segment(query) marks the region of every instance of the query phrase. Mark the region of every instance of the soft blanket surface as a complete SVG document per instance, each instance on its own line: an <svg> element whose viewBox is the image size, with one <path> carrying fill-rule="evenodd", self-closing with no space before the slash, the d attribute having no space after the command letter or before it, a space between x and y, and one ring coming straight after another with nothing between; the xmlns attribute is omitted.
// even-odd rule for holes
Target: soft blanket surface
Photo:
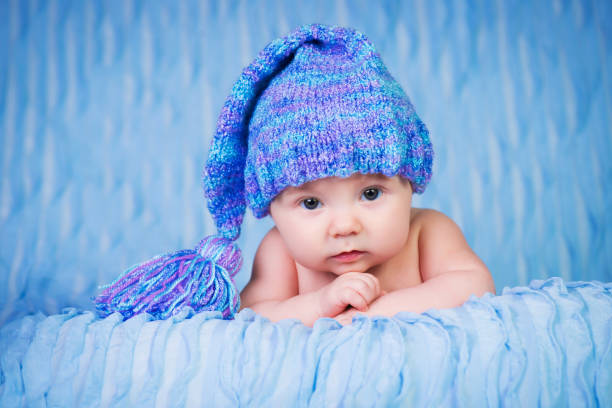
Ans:
<svg viewBox="0 0 612 408"><path fill-rule="evenodd" d="M220 320L215 313L184 314L173 320L153 321L143 314L123 322L117 313L104 319L73 309L48 317L38 313L7 324L0 333L0 406L212 406L296 406L352 406L441 406L612 406L612 285L593 282L564 282L557 278L544 281L533 281L530 286L504 290L504 295L470 299L463 307L421 314L403 313L393 318L356 318L352 325L342 327L331 319L320 319L312 329L290 319L274 324L246 309L233 321Z"/></svg>

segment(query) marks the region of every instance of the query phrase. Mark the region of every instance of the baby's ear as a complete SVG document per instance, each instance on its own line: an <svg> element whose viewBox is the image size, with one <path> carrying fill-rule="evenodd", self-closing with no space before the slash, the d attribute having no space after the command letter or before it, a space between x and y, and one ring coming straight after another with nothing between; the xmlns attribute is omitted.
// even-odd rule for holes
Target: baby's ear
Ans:
<svg viewBox="0 0 612 408"><path fill-rule="evenodd" d="M397 176L402 184L402 185L410 187L411 193L414 193L414 189L411 181L410 180L399 175L397 175Z"/></svg>
<svg viewBox="0 0 612 408"><path fill-rule="evenodd" d="M281 194L278 194L272 199L269 205L269 209L268 212L271 218L274 220L274 213L277 206L278 205L280 204L282 199Z"/></svg>
<svg viewBox="0 0 612 408"><path fill-rule="evenodd" d="M292 191L296 191L296 187L288 186L290 187L286 187L280 192L271 200L268 209L269 207L269 214L272 215L272 210L274 206L280 205L286 202L286 200L291 200L291 193Z"/></svg>

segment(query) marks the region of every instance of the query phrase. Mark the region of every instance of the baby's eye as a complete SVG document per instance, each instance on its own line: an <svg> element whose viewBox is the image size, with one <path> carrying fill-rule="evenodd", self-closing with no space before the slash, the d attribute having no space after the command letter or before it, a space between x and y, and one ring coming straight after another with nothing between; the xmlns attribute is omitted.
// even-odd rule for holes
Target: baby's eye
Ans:
<svg viewBox="0 0 612 408"><path fill-rule="evenodd" d="M302 207L308 210L313 210L319 207L320 206L320 202L318 199L314 198L310 197L312 198L307 198L301 201L301 203L300 203Z"/></svg>
<svg viewBox="0 0 612 408"><path fill-rule="evenodd" d="M362 196L365 200L367 200L371 201L375 200L379 197L381 192L380 189L374 187L370 187L363 191Z"/></svg>

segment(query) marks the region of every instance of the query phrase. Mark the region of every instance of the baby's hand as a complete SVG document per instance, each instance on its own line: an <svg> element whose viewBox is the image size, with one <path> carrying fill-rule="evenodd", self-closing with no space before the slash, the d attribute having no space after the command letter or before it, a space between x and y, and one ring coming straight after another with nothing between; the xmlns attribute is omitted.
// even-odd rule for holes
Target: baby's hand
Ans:
<svg viewBox="0 0 612 408"><path fill-rule="evenodd" d="M349 308L337 315L334 319L338 321L342 326L352 324L352 320L355 314L359 312L356 308ZM376 303L379 299L387 294L387 292L381 289L378 299L374 302L370 303L368 310L365 314L368 315L375 315Z"/></svg>
<svg viewBox="0 0 612 408"><path fill-rule="evenodd" d="M353 308L349 308L335 317L334 318L335 320L339 322L342 326L349 325L352 323L353 316L359 311Z"/></svg>
<svg viewBox="0 0 612 408"><path fill-rule="evenodd" d="M321 316L334 317L341 313L349 306L361 311L366 311L370 303L380 296L381 292L379 281L376 277L368 273L350 272L339 276L332 282L319 290L319 304Z"/></svg>

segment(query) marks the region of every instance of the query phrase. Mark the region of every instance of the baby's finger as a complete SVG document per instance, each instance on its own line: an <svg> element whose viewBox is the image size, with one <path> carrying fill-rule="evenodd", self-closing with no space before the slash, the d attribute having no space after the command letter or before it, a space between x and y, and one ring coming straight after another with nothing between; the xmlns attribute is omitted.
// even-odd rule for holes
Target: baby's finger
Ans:
<svg viewBox="0 0 612 408"><path fill-rule="evenodd" d="M349 280L344 281L343 287L346 289L351 289L355 293L359 295L364 301L367 305L371 302L373 289L370 287L366 281L358 277L356 277Z"/></svg>
<svg viewBox="0 0 612 408"><path fill-rule="evenodd" d="M344 304L352 306L357 309L361 311L367 310L369 303L365 297L358 291L351 287L344 287L340 293L340 299Z"/></svg>
<svg viewBox="0 0 612 408"><path fill-rule="evenodd" d="M337 321L343 326L344 326L351 323L352 321L352 316L348 316L347 314L343 313L333 318Z"/></svg>
<svg viewBox="0 0 612 408"><path fill-rule="evenodd" d="M362 295L369 304L374 300L380 295L380 286L378 280L370 274L360 274L363 276L358 276L351 280L349 284L352 287Z"/></svg>
<svg viewBox="0 0 612 408"><path fill-rule="evenodd" d="M363 273L363 279L367 281L369 285L373 290L375 294L375 297L379 295L381 291L380 283L378 279L373 275L369 273Z"/></svg>
<svg viewBox="0 0 612 408"><path fill-rule="evenodd" d="M352 323L353 316L355 315L356 311L355 309L350 309L338 315L335 318L340 324L344 326Z"/></svg>

